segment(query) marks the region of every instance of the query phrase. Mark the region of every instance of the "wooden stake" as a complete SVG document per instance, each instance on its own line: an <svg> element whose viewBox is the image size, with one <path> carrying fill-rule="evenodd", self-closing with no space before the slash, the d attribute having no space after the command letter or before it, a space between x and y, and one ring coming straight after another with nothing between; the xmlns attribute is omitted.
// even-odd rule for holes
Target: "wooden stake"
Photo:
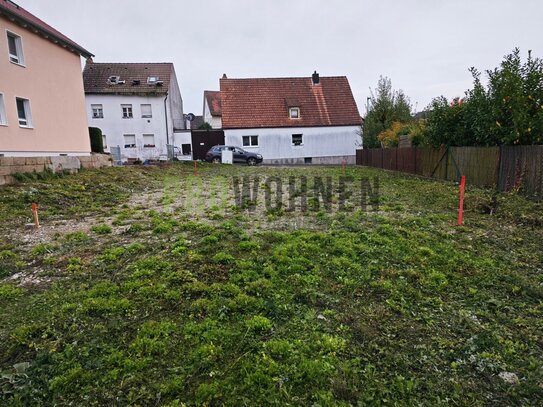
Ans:
<svg viewBox="0 0 543 407"><path fill-rule="evenodd" d="M34 224L35 228L40 228L38 214L38 204L36 203L32 203L32 209L34 221Z"/></svg>
<svg viewBox="0 0 543 407"><path fill-rule="evenodd" d="M342 162L342 172L345 177L346 164L346 162L344 159Z"/></svg>
<svg viewBox="0 0 543 407"><path fill-rule="evenodd" d="M194 160L194 168L193 175L196 176L198 175L198 171L197 162L198 161Z"/></svg>
<svg viewBox="0 0 543 407"><path fill-rule="evenodd" d="M465 176L461 176L460 193L460 199L458 217L458 226L462 226L463 222L463 212L464 202L465 182Z"/></svg>

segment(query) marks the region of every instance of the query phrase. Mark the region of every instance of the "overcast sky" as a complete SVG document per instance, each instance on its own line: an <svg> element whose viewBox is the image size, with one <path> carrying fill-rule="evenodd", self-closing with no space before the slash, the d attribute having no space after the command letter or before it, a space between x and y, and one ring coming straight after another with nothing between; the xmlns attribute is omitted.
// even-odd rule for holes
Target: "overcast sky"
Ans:
<svg viewBox="0 0 543 407"><path fill-rule="evenodd" d="M534 56L543 57L543 0L231 0L114 0L14 0L19 4L51 25L94 54L96 62L174 62L184 102L185 113L202 114L203 90L218 90L220 78L224 72L231 78L262 77L309 76L315 69L323 76L347 75L361 114L365 113L369 88L375 88L380 75L390 77L394 89L403 89L417 111L423 110L434 97L441 95L450 98L463 95L472 83L468 68L474 66L481 70L493 68L515 47L520 47L524 57L531 48Z"/></svg>

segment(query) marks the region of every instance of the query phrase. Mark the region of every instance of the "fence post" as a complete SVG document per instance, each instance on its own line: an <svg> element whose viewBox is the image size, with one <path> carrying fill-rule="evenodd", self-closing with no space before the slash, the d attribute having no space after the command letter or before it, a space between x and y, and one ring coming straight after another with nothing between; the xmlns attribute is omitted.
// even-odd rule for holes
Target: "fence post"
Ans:
<svg viewBox="0 0 543 407"><path fill-rule="evenodd" d="M448 166L449 156L449 150L450 152L449 146L446 147L445 156L445 180L448 180L448 170L449 164Z"/></svg>
<svg viewBox="0 0 543 407"><path fill-rule="evenodd" d="M501 144L499 147L498 158L496 166L496 190L500 191L501 185L501 173L502 173L501 169L502 157L503 149Z"/></svg>
<svg viewBox="0 0 543 407"><path fill-rule="evenodd" d="M465 181L465 177L463 174L461 178L460 191L460 200L459 204L458 221L458 226L462 226L463 222L463 211L464 201Z"/></svg>
<svg viewBox="0 0 543 407"><path fill-rule="evenodd" d="M418 146L415 146L413 152L414 150L414 172L415 174L419 174L418 165L418 158L417 160L418 152Z"/></svg>

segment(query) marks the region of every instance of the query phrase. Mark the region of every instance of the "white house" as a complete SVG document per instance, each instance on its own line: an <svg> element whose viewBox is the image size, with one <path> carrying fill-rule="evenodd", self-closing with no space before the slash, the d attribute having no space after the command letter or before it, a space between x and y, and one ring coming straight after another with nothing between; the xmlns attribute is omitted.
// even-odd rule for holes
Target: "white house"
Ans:
<svg viewBox="0 0 543 407"><path fill-rule="evenodd" d="M360 129L362 120L346 77L321 77L316 72L310 77L289 78L231 79L224 77L220 80L220 87L222 107L222 126L225 131L225 144L240 146L247 150L257 152L263 155L265 163L282 164L339 164L343 162L354 164L356 149L360 142Z"/></svg>
<svg viewBox="0 0 543 407"><path fill-rule="evenodd" d="M167 145L176 146L175 151L179 158L191 159L191 137L183 116L183 103L174 68L173 63L98 63L88 60L83 73L85 96L89 125L102 129L105 151L110 152L112 147L121 147L121 161L133 160L157 159L168 155Z"/></svg>
<svg viewBox="0 0 543 407"><path fill-rule="evenodd" d="M212 129L222 129L222 124L221 95L220 91L213 91L205 90L204 93L203 116L204 122L210 124Z"/></svg>

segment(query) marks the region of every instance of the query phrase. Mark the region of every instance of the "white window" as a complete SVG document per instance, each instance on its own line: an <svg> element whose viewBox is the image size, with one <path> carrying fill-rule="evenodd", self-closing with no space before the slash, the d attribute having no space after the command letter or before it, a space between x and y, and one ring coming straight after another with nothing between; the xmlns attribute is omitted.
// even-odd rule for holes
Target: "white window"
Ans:
<svg viewBox="0 0 543 407"><path fill-rule="evenodd" d="M244 136L242 137L243 145L244 147L257 146L258 146L258 136L256 135L252 135L250 136Z"/></svg>
<svg viewBox="0 0 543 407"><path fill-rule="evenodd" d="M93 104L91 105L92 113L92 117L95 118L103 118L103 105L101 104Z"/></svg>
<svg viewBox="0 0 543 407"><path fill-rule="evenodd" d="M28 99L16 98L17 111L19 124L22 127L32 127L31 112L30 107L30 103Z"/></svg>
<svg viewBox="0 0 543 407"><path fill-rule="evenodd" d="M9 57L10 61L17 64L24 65L24 60L21 37L15 34L8 31L7 34L8 45L9 53Z"/></svg>
<svg viewBox="0 0 543 407"><path fill-rule="evenodd" d="M303 145L303 135L301 134L292 134L292 145L297 146Z"/></svg>
<svg viewBox="0 0 543 407"><path fill-rule="evenodd" d="M124 137L124 147L127 148L135 148L136 146L136 136L133 134L126 134L122 137Z"/></svg>
<svg viewBox="0 0 543 407"><path fill-rule="evenodd" d="M106 149L107 147L107 138L105 134L103 134L102 137L103 144L103 148Z"/></svg>
<svg viewBox="0 0 543 407"><path fill-rule="evenodd" d="M147 79L147 83L150 84L154 84L159 81L159 77L157 76L149 76Z"/></svg>
<svg viewBox="0 0 543 407"><path fill-rule="evenodd" d="M7 125L7 118L5 108L4 98L3 94L0 93L0 125Z"/></svg>
<svg viewBox="0 0 543 407"><path fill-rule="evenodd" d="M108 83L111 84L117 84L119 82L120 78L119 76L110 76L108 79Z"/></svg>
<svg viewBox="0 0 543 407"><path fill-rule="evenodd" d="M132 104L124 104L122 106L121 104L122 112L122 118L133 118Z"/></svg>
<svg viewBox="0 0 543 407"><path fill-rule="evenodd" d="M151 104L141 104L141 117L144 118L151 118L152 116L152 111Z"/></svg>
<svg viewBox="0 0 543 407"><path fill-rule="evenodd" d="M293 107L289 108L289 117L292 119L299 119L300 117L300 111L299 107Z"/></svg>
<svg viewBox="0 0 543 407"><path fill-rule="evenodd" d="M152 134L143 134L143 139L144 147L150 148L154 148L155 146L155 142L154 135Z"/></svg>

